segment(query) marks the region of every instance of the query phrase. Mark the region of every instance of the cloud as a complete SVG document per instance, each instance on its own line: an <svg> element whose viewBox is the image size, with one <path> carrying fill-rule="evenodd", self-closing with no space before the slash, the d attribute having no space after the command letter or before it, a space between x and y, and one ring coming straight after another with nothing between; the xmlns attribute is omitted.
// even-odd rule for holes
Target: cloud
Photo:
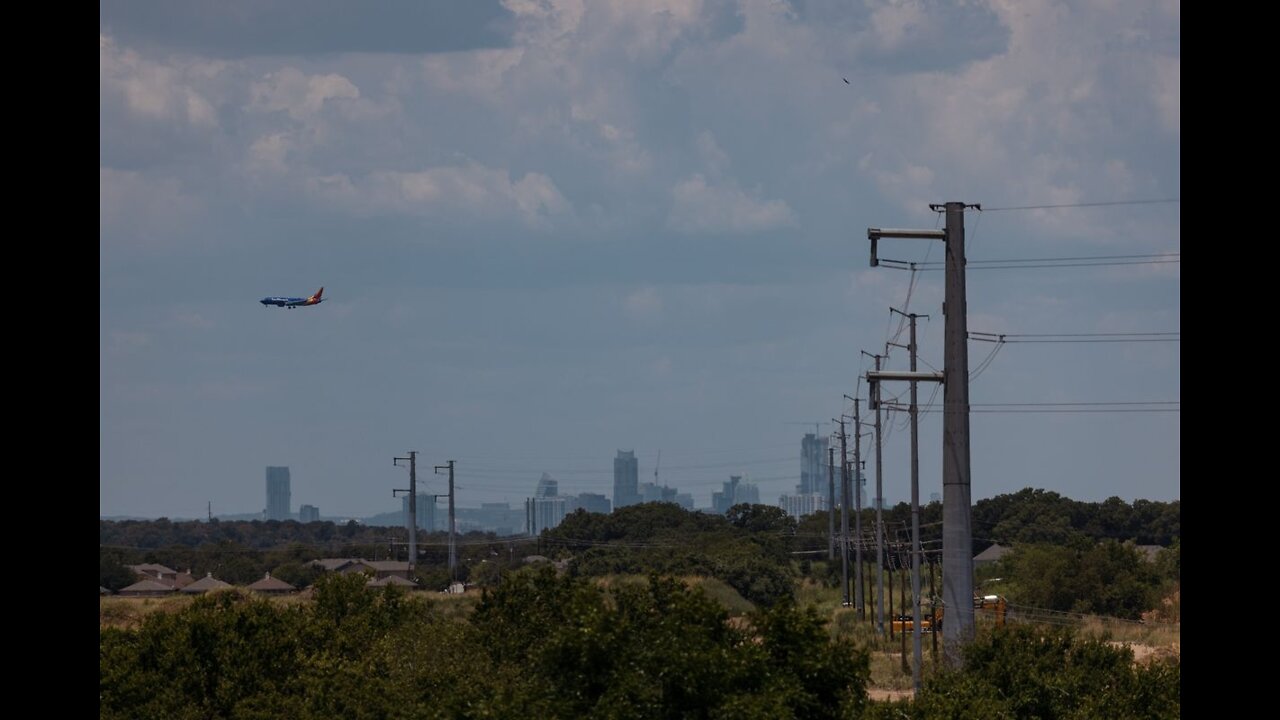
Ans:
<svg viewBox="0 0 1280 720"><path fill-rule="evenodd" d="M193 85L186 76L185 69L146 60L133 51L119 47L114 38L100 33L100 91L105 99L119 97L132 115L140 119L207 129L215 127L217 123L213 106Z"/></svg>
<svg viewBox="0 0 1280 720"><path fill-rule="evenodd" d="M761 232L795 224L794 214L784 200L760 200L758 191L752 196L735 187L718 187L709 185L701 174L694 175L676 184L672 191L673 203L668 220L669 227L688 234L714 233L743 234Z"/></svg>
<svg viewBox="0 0 1280 720"><path fill-rule="evenodd" d="M379 171L354 179L342 174L313 177L308 182L308 190L321 200L337 202L355 213L373 213L389 211L412 215L430 216L460 214L473 220L490 217L515 216L531 227L544 227L549 219L570 213L571 208L549 177L540 173L529 172L513 182L509 171L489 168L474 163L463 166L441 166L413 172Z"/></svg>
<svg viewBox="0 0 1280 720"><path fill-rule="evenodd" d="M663 307L663 301L656 288L652 287L644 287L633 292L626 297L624 305L627 312L633 319L648 320L656 319L661 314Z"/></svg>
<svg viewBox="0 0 1280 720"><path fill-rule="evenodd" d="M175 237L183 234L185 225L199 214L203 206L200 200L185 193L176 178L146 175L136 171L122 171L100 166L100 236L104 247L122 244L169 245L174 243Z"/></svg>
<svg viewBox="0 0 1280 720"><path fill-rule="evenodd" d="M156 48L186 48L220 57L234 57L355 52L394 53L440 52L506 44L510 17L498 0L468 0L464 2L431 2L423 0L381 0L375 6L341 0L324 0L302 3L254 0L222 0L214 5L200 0L103 0L100 5L100 24L133 43Z"/></svg>
<svg viewBox="0 0 1280 720"><path fill-rule="evenodd" d="M360 98L359 89L344 76L334 73L319 75L307 75L293 67L286 67L278 71L269 73L261 80L253 84L251 89L253 101L252 109L262 112L284 111L295 120L307 120L319 113L327 101Z"/></svg>

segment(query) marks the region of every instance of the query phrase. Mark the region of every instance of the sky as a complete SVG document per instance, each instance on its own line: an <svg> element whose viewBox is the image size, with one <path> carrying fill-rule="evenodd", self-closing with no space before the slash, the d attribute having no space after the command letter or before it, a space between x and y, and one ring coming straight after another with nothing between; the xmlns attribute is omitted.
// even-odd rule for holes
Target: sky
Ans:
<svg viewBox="0 0 1280 720"><path fill-rule="evenodd" d="M929 203L981 203L966 213L968 330L1017 336L1067 334L1069 342L969 342L973 500L1036 486L1084 501L1180 498L1180 11L1178 1L501 0L493 1L102 0L100 4L100 514L172 518L262 511L267 465L291 468L293 505L316 504L323 515L361 516L397 509L409 476L391 460L418 450L420 489L446 492L433 467L456 459L458 505L523 501L547 471L565 492L611 492L616 450L635 450L641 479L676 486L702 508L730 475L745 475L769 504L798 485L803 434L829 434L866 392L867 356L908 338L890 306L919 315L920 369L943 369L943 273L870 266L867 228L941 228ZM941 492L941 394L921 385L920 495ZM905 412L884 419L883 488L889 502L909 499L909 432ZM943 259L939 241L881 240L880 257L922 264ZM263 296L307 296L324 286L324 304L292 310L260 305ZM885 368L907 369L907 352L892 346ZM999 267L982 261L1096 258ZM864 427L862 454L874 479L873 444ZM906 403L906 386L885 388Z"/></svg>

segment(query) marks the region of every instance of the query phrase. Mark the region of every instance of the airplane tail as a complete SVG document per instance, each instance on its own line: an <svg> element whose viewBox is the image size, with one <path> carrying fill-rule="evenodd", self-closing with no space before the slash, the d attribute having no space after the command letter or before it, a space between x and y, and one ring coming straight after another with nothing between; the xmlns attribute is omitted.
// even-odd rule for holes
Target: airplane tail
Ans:
<svg viewBox="0 0 1280 720"><path fill-rule="evenodd" d="M323 290L324 292L324 287L320 287L319 289L310 299L315 302L320 302L322 298Z"/></svg>

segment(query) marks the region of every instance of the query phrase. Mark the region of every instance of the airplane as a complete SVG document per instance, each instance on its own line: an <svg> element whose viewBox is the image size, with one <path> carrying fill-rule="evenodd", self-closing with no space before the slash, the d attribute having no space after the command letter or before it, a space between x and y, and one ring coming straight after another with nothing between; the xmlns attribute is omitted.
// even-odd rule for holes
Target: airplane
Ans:
<svg viewBox="0 0 1280 720"><path fill-rule="evenodd" d="M320 304L323 301L322 294L325 288L321 287L315 294L307 298L295 297L279 297L275 296L263 298L260 302L265 306L273 305L292 309L296 307L303 307Z"/></svg>

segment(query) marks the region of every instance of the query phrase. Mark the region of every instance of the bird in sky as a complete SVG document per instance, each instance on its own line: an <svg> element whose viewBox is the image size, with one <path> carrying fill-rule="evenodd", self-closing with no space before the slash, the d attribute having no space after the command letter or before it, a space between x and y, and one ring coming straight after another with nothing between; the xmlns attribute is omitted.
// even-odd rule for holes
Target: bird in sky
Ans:
<svg viewBox="0 0 1280 720"><path fill-rule="evenodd" d="M850 84L848 80L846 78L842 78L846 84Z"/></svg>

